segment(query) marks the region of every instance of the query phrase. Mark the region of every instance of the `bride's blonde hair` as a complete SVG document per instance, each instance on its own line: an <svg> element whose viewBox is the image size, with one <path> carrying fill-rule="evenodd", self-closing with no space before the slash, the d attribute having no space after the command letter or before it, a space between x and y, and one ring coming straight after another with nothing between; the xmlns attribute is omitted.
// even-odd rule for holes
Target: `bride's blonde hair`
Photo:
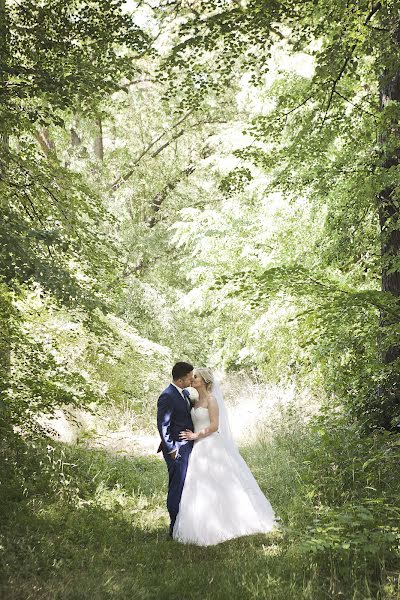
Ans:
<svg viewBox="0 0 400 600"><path fill-rule="evenodd" d="M211 369L207 368L195 368L195 373L200 375L204 381L205 382L207 391L211 391L212 385L214 381L214 377L212 372Z"/></svg>

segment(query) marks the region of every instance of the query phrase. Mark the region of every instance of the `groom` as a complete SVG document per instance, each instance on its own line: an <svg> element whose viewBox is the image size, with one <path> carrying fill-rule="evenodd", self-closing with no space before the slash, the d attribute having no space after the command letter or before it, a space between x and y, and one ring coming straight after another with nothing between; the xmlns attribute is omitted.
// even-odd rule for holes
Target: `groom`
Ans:
<svg viewBox="0 0 400 600"><path fill-rule="evenodd" d="M167 465L169 478L167 501L167 507L170 517L169 534L172 538L173 527L179 510L179 506L187 470L189 458L194 442L179 440L179 433L187 429L193 430L193 424L190 414L190 408L189 393L184 389L192 384L193 378L193 365L185 362L177 362L172 369L172 382L161 394L158 400L157 411L157 425L161 438L161 442L157 452L162 451Z"/></svg>

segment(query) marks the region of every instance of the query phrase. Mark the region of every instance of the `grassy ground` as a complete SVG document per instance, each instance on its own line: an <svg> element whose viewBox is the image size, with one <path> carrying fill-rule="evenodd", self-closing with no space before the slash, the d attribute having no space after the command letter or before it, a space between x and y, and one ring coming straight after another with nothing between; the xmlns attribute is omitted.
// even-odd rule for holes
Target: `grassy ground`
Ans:
<svg viewBox="0 0 400 600"><path fill-rule="evenodd" d="M5 505L6 525L3 529L2 544L3 574L2 599L84 599L88 598L155 599L253 598L258 597L284 598L292 587L281 567L279 539L263 536L237 540L211 548L200 548L180 545L167 539L167 517L165 509L166 475L164 464L156 458L140 457L133 459L111 457L102 451L90 451L80 448L78 457L69 449L63 449L64 474L68 483L70 475L75 474L73 485L66 485L66 491L49 493L48 478L42 473L26 492ZM60 461L60 448L52 453L52 460Z"/></svg>
<svg viewBox="0 0 400 600"><path fill-rule="evenodd" d="M195 600L216 599L267 599L368 598L353 590L347 596L340 589L335 592L329 579L329 572L307 560L285 541L281 534L243 538L209 548L185 546L166 540L167 520L164 507L166 482L164 463L155 458L115 458L102 451L61 448L50 451L50 459L42 472L33 476L25 491L4 506L5 525L2 538L3 579L1 598L12 600L34 600L123 599Z"/></svg>
<svg viewBox="0 0 400 600"><path fill-rule="evenodd" d="M333 599L356 600L396 600L400 599L398 554L383 552L372 557L345 548L337 555L327 547L318 553L303 550L302 538L315 508L315 499L306 493L304 475L300 472L306 441L291 431L277 436L276 442L261 437L257 445L243 449L244 456L275 509L283 518L287 527L284 532L238 539L214 547L202 548L181 545L167 538L167 513L165 507L167 481L165 464L155 456L119 456L103 450L52 443L27 445L23 441L4 437L1 450L4 455L0 503L1 509L0 567L1 571L0 598L6 600L229 600L318 600ZM324 452L318 469L323 473L323 461L332 461ZM340 475L334 472L332 487Z"/></svg>

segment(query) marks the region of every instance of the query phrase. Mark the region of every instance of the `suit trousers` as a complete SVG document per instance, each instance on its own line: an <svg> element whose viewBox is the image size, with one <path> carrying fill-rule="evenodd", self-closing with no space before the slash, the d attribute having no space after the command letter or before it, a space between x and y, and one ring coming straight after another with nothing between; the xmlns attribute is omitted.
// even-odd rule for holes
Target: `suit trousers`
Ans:
<svg viewBox="0 0 400 600"><path fill-rule="evenodd" d="M176 458L174 461L169 454L163 451L164 458L167 465L169 478L167 501L167 507L170 517L170 535L172 536L173 529L176 518L179 511L179 507L188 466L189 459L193 446L193 442L189 441L181 445L178 443L178 453Z"/></svg>

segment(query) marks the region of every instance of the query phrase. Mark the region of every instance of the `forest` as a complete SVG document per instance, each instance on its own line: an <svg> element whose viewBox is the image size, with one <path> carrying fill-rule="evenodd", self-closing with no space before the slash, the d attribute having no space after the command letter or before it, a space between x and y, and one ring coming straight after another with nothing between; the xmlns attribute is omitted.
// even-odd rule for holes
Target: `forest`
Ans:
<svg viewBox="0 0 400 600"><path fill-rule="evenodd" d="M6 600L327 600L400 600L400 0L69 0L0 0L0 464L0 598ZM281 521L279 532L238 538L209 548L180 544L167 540L167 470L157 451L156 409L158 396L171 379L171 366L178 360L218 371L241 453Z"/></svg>

